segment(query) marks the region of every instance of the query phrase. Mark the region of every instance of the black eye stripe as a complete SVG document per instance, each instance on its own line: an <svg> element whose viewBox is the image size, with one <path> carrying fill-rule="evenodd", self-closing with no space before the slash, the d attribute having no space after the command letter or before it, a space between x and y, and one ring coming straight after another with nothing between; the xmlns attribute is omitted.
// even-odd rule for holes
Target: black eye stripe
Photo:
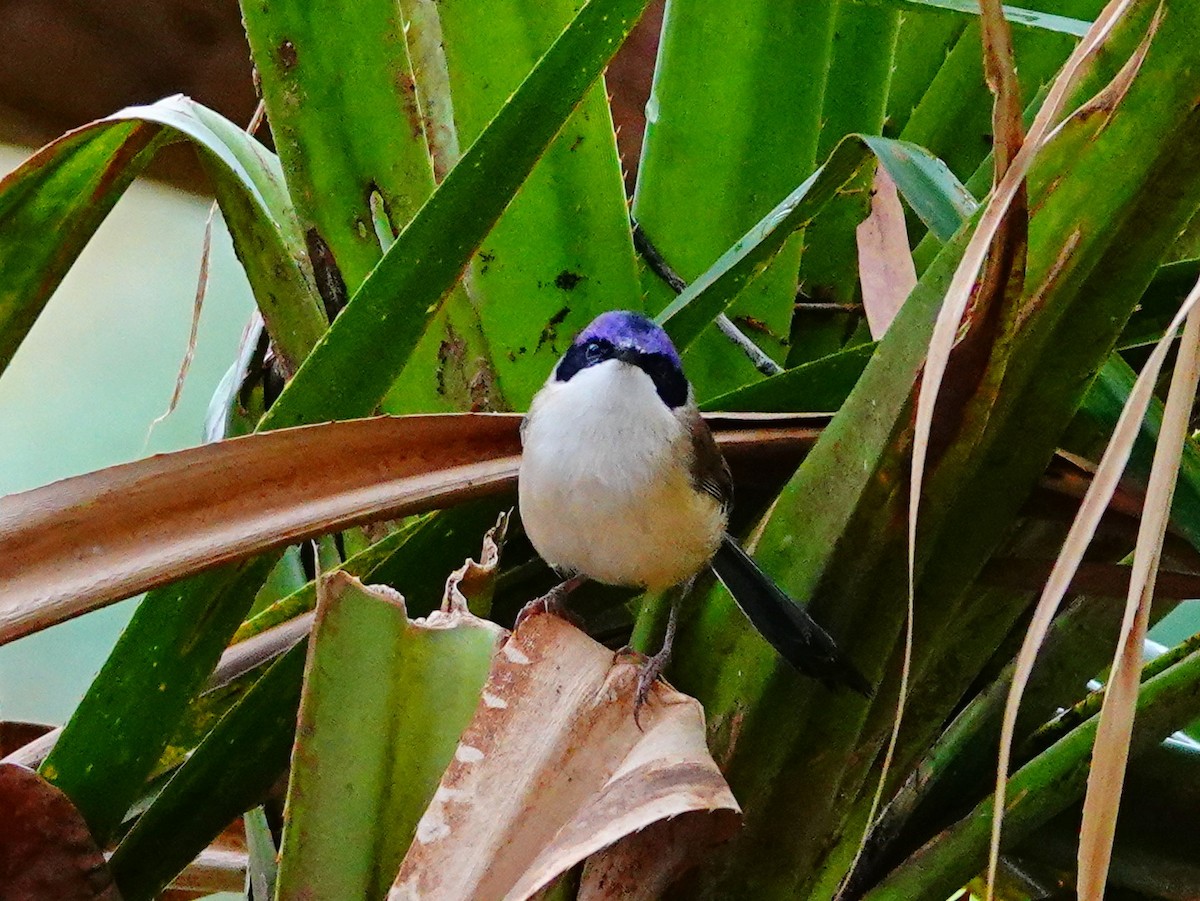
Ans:
<svg viewBox="0 0 1200 901"><path fill-rule="evenodd" d="M605 339L593 338L581 344L576 344L571 346L558 364L555 373L556 381L567 382L580 371L612 357L615 353L615 349L611 342Z"/></svg>
<svg viewBox="0 0 1200 901"><path fill-rule="evenodd" d="M608 339L592 338L581 344L573 345L562 358L555 371L555 379L560 382L568 382L581 371L606 360L619 357L639 367L651 377L659 396L668 407L675 408L686 404L688 397L688 382L676 362L665 354L653 352L632 352L624 348L619 350Z"/></svg>
<svg viewBox="0 0 1200 901"><path fill-rule="evenodd" d="M686 404L688 397L688 382L677 364L662 353L641 353L634 362L651 377L659 396L668 407L675 408Z"/></svg>

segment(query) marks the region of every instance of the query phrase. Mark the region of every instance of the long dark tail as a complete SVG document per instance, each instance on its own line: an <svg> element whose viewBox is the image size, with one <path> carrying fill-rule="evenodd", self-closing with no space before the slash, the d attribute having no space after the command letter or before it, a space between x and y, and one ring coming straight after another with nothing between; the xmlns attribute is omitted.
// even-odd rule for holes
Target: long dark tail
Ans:
<svg viewBox="0 0 1200 901"><path fill-rule="evenodd" d="M790 598L729 535L725 536L710 565L752 624L773 648L796 669L829 685L845 685L866 697L873 696L873 687L838 648L829 634L809 616L806 610Z"/></svg>

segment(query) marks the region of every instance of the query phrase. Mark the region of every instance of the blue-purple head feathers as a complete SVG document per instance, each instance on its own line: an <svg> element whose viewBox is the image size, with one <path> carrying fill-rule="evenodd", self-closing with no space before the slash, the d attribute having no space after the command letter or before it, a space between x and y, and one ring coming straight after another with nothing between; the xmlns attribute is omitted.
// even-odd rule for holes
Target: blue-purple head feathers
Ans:
<svg viewBox="0 0 1200 901"><path fill-rule="evenodd" d="M618 310L606 312L595 318L575 339L575 344L581 344L592 338L606 339L615 346L625 346L634 348L645 353L658 353L680 366L680 358L667 333L650 319L636 312Z"/></svg>
<svg viewBox="0 0 1200 901"><path fill-rule="evenodd" d="M556 381L567 382L580 371L610 360L616 360L636 366L650 376L661 399L672 409L688 401L688 386L679 355L665 331L651 320L638 313L627 311L609 311L595 318L576 338L557 366L555 374Z"/></svg>

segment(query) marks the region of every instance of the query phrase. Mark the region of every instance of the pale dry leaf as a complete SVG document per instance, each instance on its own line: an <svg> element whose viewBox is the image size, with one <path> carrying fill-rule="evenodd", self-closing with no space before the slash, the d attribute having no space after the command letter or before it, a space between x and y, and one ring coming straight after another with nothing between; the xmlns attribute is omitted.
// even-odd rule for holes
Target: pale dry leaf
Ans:
<svg viewBox="0 0 1200 901"><path fill-rule="evenodd" d="M983 62L989 86L996 98L993 107L994 182L992 195L948 288L932 332L917 397L910 479L907 554L907 599L902 667L894 719L878 781L859 846L847 875L853 873L865 848L880 805L897 746L906 705L913 657L915 625L915 568L918 515L925 465L928 453L936 402L968 305L974 303L975 314L982 319L1006 296L1011 278L1024 272L1024 246L1028 215L1024 180L1040 136L1033 133L1025 142L1022 128L1020 94L1010 31L1000 0L980 0Z"/></svg>
<svg viewBox="0 0 1200 901"><path fill-rule="evenodd" d="M1154 386L1178 328L1200 298L1199 282L1187 298L1161 340L1154 349L1134 384L1127 401L1042 592L1016 660L1003 718L999 749L989 857L988 882L994 884L998 863L1007 781L1019 705L1040 649L1060 604L1068 589L1121 477L1153 395Z"/></svg>
<svg viewBox="0 0 1200 901"><path fill-rule="evenodd" d="M947 290L931 336L916 403L909 494L907 565L909 634L914 603L916 544L920 500L936 402L964 314L972 298L973 289L996 238L1001 231L1015 202L1023 195L1024 181L1038 152L1049 138L1058 122L1067 99L1117 22L1134 0L1111 0L1073 52L1052 84L1019 150L996 184ZM1000 823L1003 817L1003 798L998 796L991 858L988 872L989 900L994 886Z"/></svg>
<svg viewBox="0 0 1200 901"><path fill-rule="evenodd" d="M1103 901L1139 689L1144 640L1148 629L1150 609L1184 443L1200 377L1200 306L1193 306L1189 312L1169 391L1151 471L1133 559L1127 603L1120 636L1102 706L1084 804L1078 854L1077 894L1081 901Z"/></svg>
<svg viewBox="0 0 1200 901"><path fill-rule="evenodd" d="M871 213L856 228L856 238L863 305L872 339L880 339L917 283L916 271L909 246L903 208L895 185L884 167L879 166L876 170L871 198Z"/></svg>
<svg viewBox="0 0 1200 901"><path fill-rule="evenodd" d="M150 423L143 448L147 445L155 427L170 416L176 410L193 361L197 343L200 320L209 283L213 222L219 206L215 199L211 204L206 219L202 241L197 287L194 296L188 341L177 375L175 385L166 410ZM265 111L265 103L260 100L246 130L246 135L253 135L261 122Z"/></svg>
<svg viewBox="0 0 1200 901"><path fill-rule="evenodd" d="M502 511L496 524L484 536L479 561L468 558L461 567L453 571L447 579L441 608L443 612L469 612L472 600L476 602L477 606L489 606L494 589L500 558L509 524L510 514Z"/></svg>
<svg viewBox="0 0 1200 901"><path fill-rule="evenodd" d="M697 702L658 682L640 716L645 732L634 723L632 705L637 669L556 616L533 617L500 649L474 717L422 820L390 894L389 901L461 901L529 898L579 861L652 824L691 813L709 811L709 827L692 836L698 850L727 835L739 816L737 804L707 751L702 710Z"/></svg>
<svg viewBox="0 0 1200 901"><path fill-rule="evenodd" d="M173 414L177 407L193 361L196 347L200 320L209 282L209 271L214 217L218 209L218 203L214 200L210 206L203 233L197 288L194 297L188 340L172 393L165 411L153 420L148 428L143 446L143 453L155 428Z"/></svg>
<svg viewBox="0 0 1200 901"><path fill-rule="evenodd" d="M210 847L201 852L172 882L162 895L162 901L182 901L186 899L201 898L220 892L231 892L242 893L245 887L248 858L247 850L228 847Z"/></svg>

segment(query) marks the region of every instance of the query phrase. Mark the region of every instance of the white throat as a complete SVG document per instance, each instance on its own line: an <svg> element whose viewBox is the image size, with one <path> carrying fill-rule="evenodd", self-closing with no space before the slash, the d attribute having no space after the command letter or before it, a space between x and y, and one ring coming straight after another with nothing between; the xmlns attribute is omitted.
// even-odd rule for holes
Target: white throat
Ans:
<svg viewBox="0 0 1200 901"><path fill-rule="evenodd" d="M717 501L695 488L690 470L693 454L687 420L664 404L649 376L637 367L614 359L580 370L568 382L549 381L534 399L523 430L524 450L519 482L521 514L528 535L542 557L557 568L608 583L664 588L694 575L714 553L725 523Z"/></svg>

